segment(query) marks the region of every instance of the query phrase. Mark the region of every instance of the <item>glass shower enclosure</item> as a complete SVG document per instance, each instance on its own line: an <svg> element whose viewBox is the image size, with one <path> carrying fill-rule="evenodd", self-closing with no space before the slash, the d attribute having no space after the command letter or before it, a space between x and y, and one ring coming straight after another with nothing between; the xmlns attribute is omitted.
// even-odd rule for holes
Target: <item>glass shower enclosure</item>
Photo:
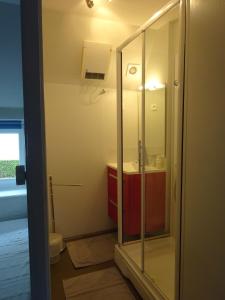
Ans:
<svg viewBox="0 0 225 300"><path fill-rule="evenodd" d="M158 13L154 15L147 24L119 47L117 52L118 106L118 202L119 245L117 249L134 269L141 272L145 281L153 288L152 292L165 299L175 300L175 250L177 226L177 215L176 190L178 155L177 149L178 145L178 95L177 91L178 67L178 42L180 5L180 1L172 1Z"/></svg>

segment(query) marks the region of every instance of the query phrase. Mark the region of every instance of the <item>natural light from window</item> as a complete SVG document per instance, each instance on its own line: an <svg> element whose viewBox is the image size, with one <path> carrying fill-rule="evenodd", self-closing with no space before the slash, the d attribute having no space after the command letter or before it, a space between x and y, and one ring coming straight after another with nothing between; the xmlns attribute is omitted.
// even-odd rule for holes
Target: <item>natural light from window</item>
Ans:
<svg viewBox="0 0 225 300"><path fill-rule="evenodd" d="M14 178L15 176L15 168L19 163L19 159L20 155L19 150L19 134L17 133L0 133L0 178Z"/></svg>

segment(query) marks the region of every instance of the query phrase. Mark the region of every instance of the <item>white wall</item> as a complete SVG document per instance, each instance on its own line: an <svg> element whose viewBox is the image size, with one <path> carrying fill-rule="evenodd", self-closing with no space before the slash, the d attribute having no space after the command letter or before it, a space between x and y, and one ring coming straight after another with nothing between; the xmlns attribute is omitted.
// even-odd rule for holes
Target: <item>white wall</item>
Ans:
<svg viewBox="0 0 225 300"><path fill-rule="evenodd" d="M1 112L2 108L22 108L23 106L22 65L21 42L20 13L20 7L17 5L6 3L0 2L0 113L2 116Z"/></svg>
<svg viewBox="0 0 225 300"><path fill-rule="evenodd" d="M80 188L68 188L54 187L54 194L56 217L56 229L67 237L110 229L114 226L107 214L107 185L106 166L107 162L116 162L116 93L115 89L116 77L116 69L115 48L137 28L123 23L59 12L44 10L43 15L44 67L45 89L46 127L47 155L47 164L48 174L53 176L54 183L80 183L84 186ZM103 83L81 80L81 70L82 48L84 40L107 43L112 44L113 50L108 79ZM98 96L104 86L106 93Z"/></svg>
<svg viewBox="0 0 225 300"><path fill-rule="evenodd" d="M54 196L56 219L56 229L66 236L71 236L104 230L114 227L107 215L107 181L106 166L108 162L116 162L117 143L116 138L116 90L107 89L105 94L98 95L101 89L94 87L77 85L57 84L47 83L45 87L46 133L47 145L47 156L48 174L53 176L54 183L65 184L82 184L82 187L54 187ZM131 91L127 91L127 100L129 103L129 110L132 109L130 104L136 95ZM136 140L133 135L133 129L130 132L130 139L136 144ZM133 119L129 119L129 123L132 128L133 125Z"/></svg>
<svg viewBox="0 0 225 300"><path fill-rule="evenodd" d="M145 140L147 153L149 157L152 155L160 155L165 156L165 148L166 134L165 130L166 120L166 90L161 88L160 90L150 91L146 91L145 106L145 127L146 125L145 132Z"/></svg>
<svg viewBox="0 0 225 300"><path fill-rule="evenodd" d="M136 30L137 27L118 22L80 15L66 13L62 13L54 11L44 10L43 13L43 31L44 53L44 73L45 81L57 83L80 84L81 80L82 50L84 40L111 44L113 48L111 63L109 67L109 72L107 80L100 86L111 87L115 88L116 84L116 65L115 50L117 46L132 33ZM99 81L95 83L99 86Z"/></svg>
<svg viewBox="0 0 225 300"><path fill-rule="evenodd" d="M104 230L114 227L107 215L107 187L106 164L111 161L116 161L116 110L115 91L108 90L106 94L101 96L97 96L96 89L85 86L58 84L45 84L46 113L47 155L48 174L53 176L54 183L65 184L74 184L81 183L84 187L54 187L56 222L56 229L66 236L71 236Z"/></svg>
<svg viewBox="0 0 225 300"><path fill-rule="evenodd" d="M186 114L185 127L185 150L184 191L183 216L182 270L182 279L181 300L197 300L201 299L208 300L225 299L225 286L224 282L225 274L225 118L225 86L224 82L225 76L225 17L225 2L216 0L191 0L190 5L190 13L188 17L187 60L185 110Z"/></svg>
<svg viewBox="0 0 225 300"><path fill-rule="evenodd" d="M165 24L161 27L157 27L156 25L153 25L154 30L150 27L146 32L146 83L161 83L163 84L168 83L168 75L169 53L169 24Z"/></svg>

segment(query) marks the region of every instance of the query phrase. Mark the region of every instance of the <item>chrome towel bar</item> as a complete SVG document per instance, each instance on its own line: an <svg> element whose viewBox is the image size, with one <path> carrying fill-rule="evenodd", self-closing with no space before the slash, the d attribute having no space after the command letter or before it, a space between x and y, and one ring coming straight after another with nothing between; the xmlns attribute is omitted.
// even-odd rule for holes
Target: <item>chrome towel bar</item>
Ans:
<svg viewBox="0 0 225 300"><path fill-rule="evenodd" d="M80 187L84 185L82 184L51 184L54 186L59 186L72 187Z"/></svg>

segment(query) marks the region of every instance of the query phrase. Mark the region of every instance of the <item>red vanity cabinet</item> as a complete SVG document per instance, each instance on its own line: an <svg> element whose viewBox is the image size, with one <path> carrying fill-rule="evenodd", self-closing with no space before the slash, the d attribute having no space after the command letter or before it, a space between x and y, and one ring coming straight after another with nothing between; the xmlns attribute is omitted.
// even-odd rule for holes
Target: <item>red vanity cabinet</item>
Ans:
<svg viewBox="0 0 225 300"><path fill-rule="evenodd" d="M145 193L145 232L151 234L157 232L163 231L165 227L165 216L166 182L166 171L160 171L158 172L152 172L146 173L145 180L145 186L146 184ZM141 233L141 174L135 173L123 173L123 230L126 235L136 235ZM117 222L117 171L110 167L107 168L108 174L108 214L116 224Z"/></svg>

